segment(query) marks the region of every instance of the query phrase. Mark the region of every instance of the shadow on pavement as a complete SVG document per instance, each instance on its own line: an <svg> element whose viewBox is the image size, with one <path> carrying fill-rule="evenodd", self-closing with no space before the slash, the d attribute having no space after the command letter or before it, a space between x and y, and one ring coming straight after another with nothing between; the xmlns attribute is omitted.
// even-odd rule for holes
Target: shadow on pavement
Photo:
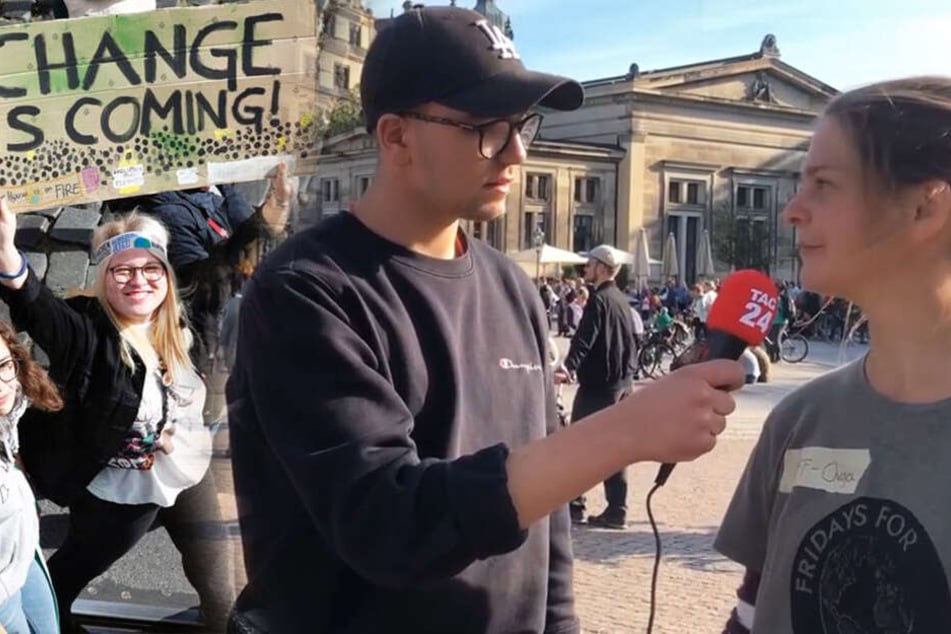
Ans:
<svg viewBox="0 0 951 634"><path fill-rule="evenodd" d="M590 528L583 525L574 525L572 533L575 559L611 566L620 565L626 557L637 556L654 558L655 552L655 539L648 523L629 524L626 530L613 530ZM718 573L735 573L739 566L713 550L713 542L718 529L714 527L700 527L691 531L676 530L670 531L659 525L662 553L661 568L667 565L677 565L696 570Z"/></svg>

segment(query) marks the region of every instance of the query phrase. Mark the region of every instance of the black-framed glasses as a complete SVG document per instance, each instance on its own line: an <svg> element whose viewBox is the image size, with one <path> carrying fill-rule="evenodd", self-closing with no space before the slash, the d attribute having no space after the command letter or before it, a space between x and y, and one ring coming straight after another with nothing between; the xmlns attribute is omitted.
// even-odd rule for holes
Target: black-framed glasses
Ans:
<svg viewBox="0 0 951 634"><path fill-rule="evenodd" d="M9 383L15 380L19 374L20 362L18 358L9 358L0 364L0 381Z"/></svg>
<svg viewBox="0 0 951 634"><path fill-rule="evenodd" d="M523 146L527 149L536 138L540 129L543 116L538 113L532 113L521 120L513 122L507 119L498 119L479 124L471 124L442 117L432 116L412 111L398 113L405 117L427 122L450 126L477 133L479 137L479 153L483 158L491 160L505 151L511 141L513 134L517 132L520 137Z"/></svg>
<svg viewBox="0 0 951 634"><path fill-rule="evenodd" d="M119 265L108 269L116 283L121 284L125 284L132 280L140 271L144 279L149 282L155 282L166 276L166 269L162 264L156 263L150 263L140 267L135 267L124 265Z"/></svg>

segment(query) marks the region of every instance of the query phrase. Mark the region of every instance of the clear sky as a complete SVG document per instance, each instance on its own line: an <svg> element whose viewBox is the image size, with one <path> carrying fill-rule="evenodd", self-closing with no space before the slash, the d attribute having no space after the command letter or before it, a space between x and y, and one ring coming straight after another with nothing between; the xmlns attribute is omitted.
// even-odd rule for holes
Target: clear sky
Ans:
<svg viewBox="0 0 951 634"><path fill-rule="evenodd" d="M528 67L586 80L625 74L630 64L636 62L643 71L757 52L764 35L774 33L783 61L841 90L869 82L914 74L951 74L951 0L496 0L496 5L511 16L517 50ZM363 0L378 18L401 13L402 0ZM458 0L458 6L473 7L475 0ZM442 0L427 5L449 4Z"/></svg>

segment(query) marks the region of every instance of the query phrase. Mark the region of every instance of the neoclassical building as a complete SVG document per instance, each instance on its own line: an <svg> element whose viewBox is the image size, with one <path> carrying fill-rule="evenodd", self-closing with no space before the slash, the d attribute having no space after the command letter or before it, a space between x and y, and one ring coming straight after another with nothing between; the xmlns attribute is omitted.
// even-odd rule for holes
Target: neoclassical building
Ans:
<svg viewBox="0 0 951 634"><path fill-rule="evenodd" d="M582 109L569 113L548 112L542 132L546 139L614 145L624 153L617 176L616 247L632 250L642 230L647 232L652 256L659 258L667 234L675 235L680 272L687 281L695 278L697 247L703 229L711 232L719 265L767 269L772 275L792 278L796 275L795 236L791 228L782 223L779 214L798 188L800 165L806 151L815 116L838 91L781 60L775 37L767 34L756 53L645 72L633 63L625 75L585 82L586 102Z"/></svg>

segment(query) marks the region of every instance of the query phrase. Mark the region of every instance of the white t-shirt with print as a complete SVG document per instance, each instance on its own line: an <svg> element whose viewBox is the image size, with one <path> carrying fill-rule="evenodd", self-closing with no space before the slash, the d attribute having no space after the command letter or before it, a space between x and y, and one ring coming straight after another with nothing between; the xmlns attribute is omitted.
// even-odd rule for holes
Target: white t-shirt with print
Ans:
<svg viewBox="0 0 951 634"><path fill-rule="evenodd" d="M193 371L184 372L168 389L168 420L159 438L157 432L163 411L163 393L160 374L156 369L147 375L138 412L122 449L108 463L87 487L91 493L102 500L122 504L137 504L150 503L165 507L172 506L180 492L200 482L209 468L212 450L211 433L204 425L202 413L206 395L206 389L200 377ZM163 445L171 450L167 453L162 450Z"/></svg>

